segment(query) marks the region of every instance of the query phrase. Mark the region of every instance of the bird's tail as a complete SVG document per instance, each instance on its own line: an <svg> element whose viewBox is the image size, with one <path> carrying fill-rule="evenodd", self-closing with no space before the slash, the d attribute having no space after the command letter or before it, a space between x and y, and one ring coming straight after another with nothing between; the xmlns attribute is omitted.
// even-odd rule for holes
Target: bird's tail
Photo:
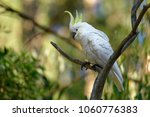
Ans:
<svg viewBox="0 0 150 117"><path fill-rule="evenodd" d="M123 78L120 70L116 62L115 62L113 66L111 72L116 76L112 78L113 80L113 81L117 87L120 92L123 91L124 91L123 82Z"/></svg>

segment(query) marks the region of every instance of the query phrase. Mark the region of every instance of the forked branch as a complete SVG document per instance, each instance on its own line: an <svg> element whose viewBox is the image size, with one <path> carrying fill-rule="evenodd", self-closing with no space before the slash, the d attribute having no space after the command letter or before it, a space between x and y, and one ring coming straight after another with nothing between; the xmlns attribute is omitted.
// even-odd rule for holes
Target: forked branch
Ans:
<svg viewBox="0 0 150 117"><path fill-rule="evenodd" d="M145 5L140 13L140 14L137 19L136 14L139 7L143 0L138 0L134 3L131 13L132 14L131 17L132 29L129 34L125 37L119 46L116 50L112 55L103 69L101 73L98 73L98 76L97 76L95 81L93 87L90 99L92 100L96 100L101 99L101 98L103 91L104 85L109 72L112 66L117 59L129 46L135 39L137 35L138 34L137 29L142 19L146 12L150 7L150 4ZM75 59L64 52L54 43L52 41L51 43L60 53L61 54L72 62L77 64L81 65L85 62L83 62L77 59ZM87 66L87 68L93 70L91 67ZM97 71L101 70L98 67L97 66Z"/></svg>
<svg viewBox="0 0 150 117"><path fill-rule="evenodd" d="M132 22L133 23L135 23L131 25L133 25L133 27L131 31L127 36L128 37L125 37L119 46L116 50L112 55L105 66L101 73L102 74L99 74L94 83L93 89L91 94L91 98L89 99L94 100L102 99L101 98L103 91L104 85L109 72L111 68L114 63L123 52L128 48L130 44L134 41L137 34L137 29L143 17L146 12L150 7L150 3L148 4L143 6L143 8L140 14L135 22L134 21L133 19ZM140 2L139 1L137 6L138 6L142 3ZM137 9L135 12L132 13L135 13L136 14Z"/></svg>

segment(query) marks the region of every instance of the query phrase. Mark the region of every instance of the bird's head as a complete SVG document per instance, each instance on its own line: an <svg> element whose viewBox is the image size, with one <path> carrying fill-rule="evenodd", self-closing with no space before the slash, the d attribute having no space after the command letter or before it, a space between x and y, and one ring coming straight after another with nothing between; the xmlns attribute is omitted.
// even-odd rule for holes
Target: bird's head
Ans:
<svg viewBox="0 0 150 117"><path fill-rule="evenodd" d="M68 13L70 17L69 29L70 29L73 39L81 39L79 38L91 29L93 29L93 27L87 23L82 21L83 19L83 18L82 14L79 14L76 10L76 17L74 18L72 14L68 11L65 11L65 13Z"/></svg>

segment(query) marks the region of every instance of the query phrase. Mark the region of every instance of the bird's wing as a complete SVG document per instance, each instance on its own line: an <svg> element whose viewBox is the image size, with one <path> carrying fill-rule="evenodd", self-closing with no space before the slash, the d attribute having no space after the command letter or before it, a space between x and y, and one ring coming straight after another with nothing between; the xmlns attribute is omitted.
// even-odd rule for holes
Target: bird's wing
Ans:
<svg viewBox="0 0 150 117"><path fill-rule="evenodd" d="M96 29L95 34L97 34L102 37L103 37L104 40L109 41L109 39L107 35L103 32L99 30Z"/></svg>
<svg viewBox="0 0 150 117"><path fill-rule="evenodd" d="M99 63L103 65L104 66L107 62L109 58L113 53L113 50L107 38L109 37L104 36L107 34L103 35L102 33L100 37L99 34L95 33L92 33L94 34L90 34L92 35L88 37L91 39L92 49L92 51L96 54L97 58L96 59L97 63ZM122 78L121 72L118 66L117 62L115 62L114 65L113 65L111 70L117 78L118 79L114 78L113 81L114 81L116 85L119 90L119 91L123 90L123 84L122 86L123 80L123 76Z"/></svg>
<svg viewBox="0 0 150 117"><path fill-rule="evenodd" d="M103 33L101 34L93 32L88 36L88 37L91 43L92 51L96 54L99 59L103 61L103 65L106 64L106 63L111 55L113 54L113 51L110 44L109 43L108 39L107 38L109 37L104 36L107 34L103 35Z"/></svg>

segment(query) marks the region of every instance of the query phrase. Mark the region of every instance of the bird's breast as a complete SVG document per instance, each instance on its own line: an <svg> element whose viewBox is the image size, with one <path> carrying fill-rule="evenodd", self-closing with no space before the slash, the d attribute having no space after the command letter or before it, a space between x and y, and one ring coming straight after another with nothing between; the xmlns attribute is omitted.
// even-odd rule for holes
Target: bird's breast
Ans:
<svg viewBox="0 0 150 117"><path fill-rule="evenodd" d="M94 63L96 63L95 58L97 58L94 50L93 49L92 41L88 40L90 41L87 41L87 43L82 44L82 47L87 59L91 62Z"/></svg>

